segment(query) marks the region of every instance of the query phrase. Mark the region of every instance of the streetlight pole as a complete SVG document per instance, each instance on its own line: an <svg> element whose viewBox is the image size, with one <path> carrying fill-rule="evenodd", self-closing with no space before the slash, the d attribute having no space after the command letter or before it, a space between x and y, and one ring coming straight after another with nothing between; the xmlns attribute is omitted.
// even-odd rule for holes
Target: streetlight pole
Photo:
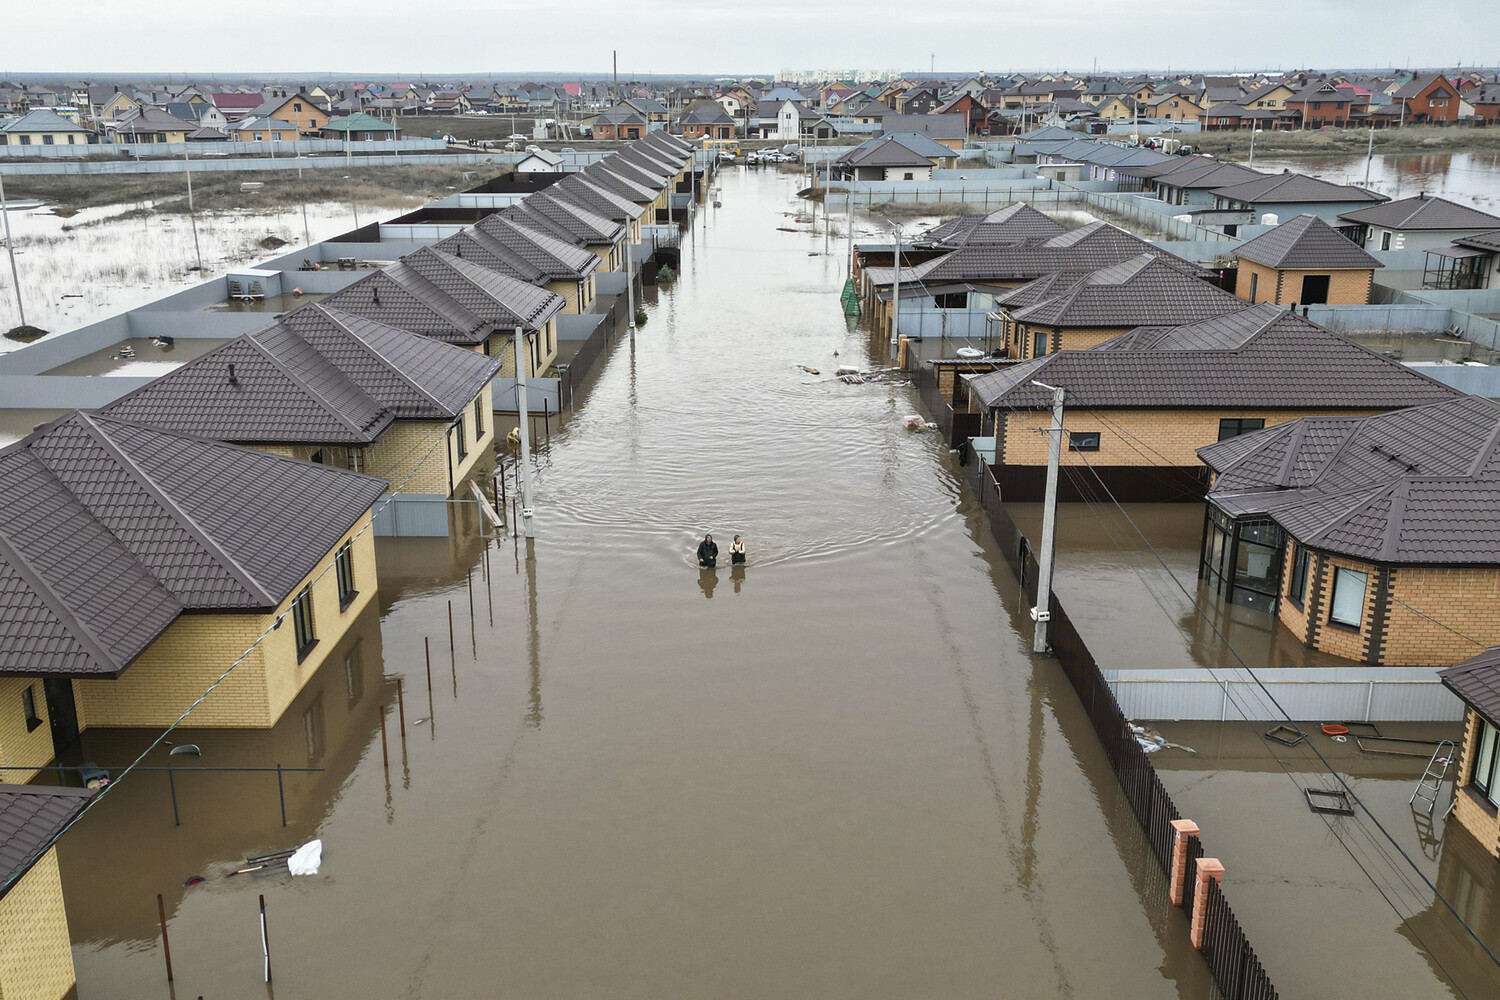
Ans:
<svg viewBox="0 0 1500 1000"><path fill-rule="evenodd" d="M1033 642L1033 653L1046 653L1048 649L1047 627L1050 620L1050 605L1054 560L1058 486L1064 418L1065 388L1052 386L1033 380L1031 384L1053 393L1049 434L1048 468L1045 488L1041 545L1038 555L1038 572L1036 605L1031 609L1031 616L1036 623Z"/></svg>
<svg viewBox="0 0 1500 1000"><path fill-rule="evenodd" d="M1254 151L1256 137L1264 130L1256 128L1252 130L1249 152L1248 168L1253 169Z"/></svg>
<svg viewBox="0 0 1500 1000"><path fill-rule="evenodd" d="M1375 129L1372 124L1369 130L1369 138L1367 150L1367 159L1364 180L1364 184L1367 188L1370 183L1371 166L1373 157L1373 143L1375 135Z"/></svg>

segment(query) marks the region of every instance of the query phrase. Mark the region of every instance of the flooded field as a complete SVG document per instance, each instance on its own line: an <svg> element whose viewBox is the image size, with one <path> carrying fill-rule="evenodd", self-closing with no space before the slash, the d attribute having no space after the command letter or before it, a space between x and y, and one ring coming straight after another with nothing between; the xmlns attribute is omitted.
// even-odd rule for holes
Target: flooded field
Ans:
<svg viewBox="0 0 1500 1000"><path fill-rule="evenodd" d="M1424 192L1473 206L1500 215L1500 152L1475 152L1471 153L1375 154L1370 164L1368 187L1392 198L1412 197ZM1276 172L1288 169L1335 183L1365 186L1366 156L1337 156L1256 157L1254 166L1258 171ZM1213 140L1206 140L1205 149L1213 153Z"/></svg>
<svg viewBox="0 0 1500 1000"><path fill-rule="evenodd" d="M1029 620L946 451L932 435L907 432L900 418L917 407L911 390L830 381L836 364L866 362L868 341L839 315L845 256L813 234L778 232L782 213L794 211L795 177L738 170L723 178L723 208L706 210L684 243L682 273L635 339L615 345L578 410L540 452L535 545L473 538L381 540L381 598L270 733L174 733L203 747L202 765L323 768L283 776L288 817L282 828L274 773L134 774L62 842L60 851L82 1000L167 996L154 897L165 894L178 996L262 996L257 896L266 898L276 993L310 997L1054 997L1208 998L1213 991L1089 725L1054 663L1029 656ZM229 876L250 854L322 837L324 870L313 878ZM746 538L749 566L699 571L691 551L704 532ZM145 733L94 731L78 753L101 763L121 763L146 744ZM382 768L381 707L390 739L390 772ZM404 685L405 742L398 733L397 679Z"/></svg>
<svg viewBox="0 0 1500 1000"><path fill-rule="evenodd" d="M57 217L48 206L10 209L8 213L25 300L27 322L56 335L136 307L225 272L228 268L266 259L307 243L325 240L354 228L354 206L326 202L307 205L305 221L302 209L266 213L224 212L202 213L197 222L197 249L191 222L185 214L154 214L137 210L150 205L114 205L83 209L69 218ZM0 270L0 331L17 325L15 294L8 270ZM357 206L360 223L395 217L403 208ZM24 346L0 336L0 353ZM204 270L196 270L200 251Z"/></svg>

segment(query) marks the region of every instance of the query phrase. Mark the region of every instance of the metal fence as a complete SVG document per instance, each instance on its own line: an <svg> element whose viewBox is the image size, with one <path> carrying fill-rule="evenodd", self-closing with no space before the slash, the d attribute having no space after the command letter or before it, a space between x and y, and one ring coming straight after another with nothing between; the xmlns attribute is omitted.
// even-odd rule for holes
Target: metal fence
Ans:
<svg viewBox="0 0 1500 1000"><path fill-rule="evenodd" d="M1060 667L1082 703L1119 784L1163 873L1170 873L1173 844L1172 821L1182 817L1137 740L1097 664L1054 592L1050 597L1049 639ZM1204 903L1205 929L1202 953L1224 1000L1275 1000L1277 993L1218 885L1211 882ZM1028 599L1035 601L1038 565L1029 542L1012 521L1001 500L999 488L986 462L974 455L966 468L965 478L987 515L990 530ZM1201 841L1191 842L1183 907L1192 923L1197 859L1203 855Z"/></svg>

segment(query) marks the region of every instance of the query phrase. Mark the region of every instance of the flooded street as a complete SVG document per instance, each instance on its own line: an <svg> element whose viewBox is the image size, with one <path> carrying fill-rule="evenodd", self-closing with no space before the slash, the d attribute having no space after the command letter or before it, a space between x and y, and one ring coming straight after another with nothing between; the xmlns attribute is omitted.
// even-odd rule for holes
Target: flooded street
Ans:
<svg viewBox="0 0 1500 1000"><path fill-rule="evenodd" d="M1369 163L1369 184L1365 185L1366 157L1341 155L1281 157L1256 156L1254 169L1267 172L1294 171L1334 183L1366 186L1393 199L1413 197L1421 193L1442 197L1492 213L1500 210L1500 153L1492 152L1441 153L1376 153ZM1214 146L1213 139L1205 139L1205 149L1212 153Z"/></svg>
<svg viewBox="0 0 1500 1000"><path fill-rule="evenodd" d="M1213 989L1075 696L1052 661L1030 658L1030 621L937 436L906 431L900 417L917 409L912 389L829 380L838 363L867 364L867 334L848 331L838 308L847 249L810 232L785 232L798 177L733 167L723 175L722 209L704 208L684 242L681 274L634 340L616 343L572 417L540 445L535 545L459 539L380 539L381 600L270 733L174 733L203 747L202 764L325 768L285 777L288 827L280 825L274 774L175 776L182 826L174 826L166 773L135 773L59 845L82 1000L167 997L154 896L165 893L178 997L264 997L256 897L265 895L276 994L282 997L957 998L961 996L1207 998ZM227 876L248 856L315 836L324 839L323 873L309 878ZM699 572L692 548L710 530L724 555L737 532L749 548L748 568ZM88 731L86 759L123 763L147 742L142 733ZM382 768L380 706L389 707L390 772ZM399 737L395 680L403 681L407 741Z"/></svg>

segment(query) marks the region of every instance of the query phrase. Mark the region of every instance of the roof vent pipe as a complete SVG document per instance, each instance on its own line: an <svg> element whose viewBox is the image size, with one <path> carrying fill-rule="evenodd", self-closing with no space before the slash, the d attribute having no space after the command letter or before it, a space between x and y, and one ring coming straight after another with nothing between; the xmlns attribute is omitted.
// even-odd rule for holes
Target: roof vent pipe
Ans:
<svg viewBox="0 0 1500 1000"><path fill-rule="evenodd" d="M236 373L235 365L231 362L228 366L228 383L231 385L238 385L239 383Z"/></svg>

